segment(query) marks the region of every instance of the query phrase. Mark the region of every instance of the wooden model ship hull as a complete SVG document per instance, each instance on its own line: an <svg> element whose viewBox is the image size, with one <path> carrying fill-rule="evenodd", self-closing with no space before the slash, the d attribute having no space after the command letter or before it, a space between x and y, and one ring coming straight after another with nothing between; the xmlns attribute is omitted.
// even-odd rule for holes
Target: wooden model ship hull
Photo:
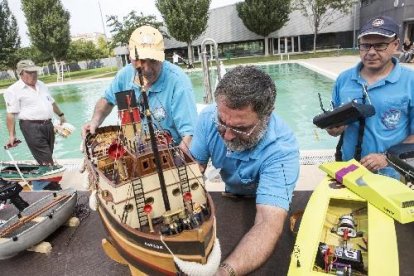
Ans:
<svg viewBox="0 0 414 276"><path fill-rule="evenodd" d="M331 275L399 275L398 251L394 220L360 197L345 187L327 176L318 186L311 196L304 213L291 257L288 276Z"/></svg>
<svg viewBox="0 0 414 276"><path fill-rule="evenodd" d="M49 194L34 203L30 205L18 214L12 217L0 226L0 260L9 258L30 247L37 244L42 241L68 220L72 214L77 201L77 192L73 189L67 189Z"/></svg>
<svg viewBox="0 0 414 276"><path fill-rule="evenodd" d="M121 263L129 265L132 271L136 270L149 275L177 275L177 268L171 255L159 238L141 233L135 229L121 225L115 221L103 208L99 207L99 213L108 236L108 241L110 244L122 258ZM164 241L173 252L178 257L182 260L204 264L207 262L208 254L212 250L215 240L215 234L213 230L213 221L211 220L195 231L187 231L176 237L165 238ZM115 260L119 259L106 250L105 250L110 257Z"/></svg>
<svg viewBox="0 0 414 276"><path fill-rule="evenodd" d="M123 154L117 158L110 158L108 152L114 149L114 143L125 130L117 126L100 127L94 135L86 138L85 145L88 152L85 164L89 172L89 179L96 191L97 208L108 237L104 244L104 249L112 259L130 266L131 272L138 271L151 275L165 274L174 276L177 272L177 267L169 250L177 257L182 260L205 264L214 245L215 241L214 207L211 199L204 187L202 175L196 162L178 148L169 145L162 135L158 137L158 145L165 185L165 193L163 193L157 173L152 150L146 146L132 145L129 149L125 149L117 144ZM131 141L126 140L124 144L131 145ZM166 208L165 200L170 203Z"/></svg>
<svg viewBox="0 0 414 276"><path fill-rule="evenodd" d="M19 169L26 181L38 180L53 181L59 182L62 178L65 168L59 165L49 166L43 166L34 164L18 163L17 165ZM0 168L0 178L10 181L21 181L23 180L17 169L15 165L11 163L1 163Z"/></svg>

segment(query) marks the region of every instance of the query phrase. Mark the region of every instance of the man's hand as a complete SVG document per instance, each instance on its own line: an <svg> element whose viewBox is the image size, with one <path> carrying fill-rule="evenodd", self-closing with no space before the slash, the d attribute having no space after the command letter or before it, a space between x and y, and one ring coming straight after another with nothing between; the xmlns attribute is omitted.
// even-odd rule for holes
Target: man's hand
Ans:
<svg viewBox="0 0 414 276"><path fill-rule="evenodd" d="M374 153L368 155L363 158L362 158L360 163L369 170L372 171L376 171L385 167L388 166L388 163L385 155L383 154Z"/></svg>
<svg viewBox="0 0 414 276"><path fill-rule="evenodd" d="M18 146L18 145L22 142L13 136L10 136L8 141L4 147L6 149L7 149Z"/></svg>
<svg viewBox="0 0 414 276"><path fill-rule="evenodd" d="M60 125L64 124L66 121L67 123L67 121L64 115L59 118L60 122Z"/></svg>
<svg viewBox="0 0 414 276"><path fill-rule="evenodd" d="M331 128L327 128L326 130L328 134L334 137L336 137L342 134L344 130L345 130L347 126L346 125L344 126L335 127Z"/></svg>
<svg viewBox="0 0 414 276"><path fill-rule="evenodd" d="M86 124L82 126L82 138L84 139L88 133L95 134L96 130L97 129L99 125L97 123L92 120L92 121L87 122Z"/></svg>
<svg viewBox="0 0 414 276"><path fill-rule="evenodd" d="M102 98L97 101L97 102L95 106L94 113L92 117L91 121L87 122L82 128L82 137L85 138L88 133L95 134L96 130L108 115L109 115L113 108L113 105L109 103L106 99Z"/></svg>
<svg viewBox="0 0 414 276"><path fill-rule="evenodd" d="M180 144L179 143L179 148L185 153L189 154L190 156L189 148L192 138L193 137L189 135L187 136L182 137L182 140Z"/></svg>

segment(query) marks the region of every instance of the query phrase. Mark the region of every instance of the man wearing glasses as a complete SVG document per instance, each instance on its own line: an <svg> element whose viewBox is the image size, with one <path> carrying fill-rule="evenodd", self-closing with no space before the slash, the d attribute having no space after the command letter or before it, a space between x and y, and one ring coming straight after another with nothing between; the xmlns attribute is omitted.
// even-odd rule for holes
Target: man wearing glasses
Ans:
<svg viewBox="0 0 414 276"><path fill-rule="evenodd" d="M245 235L235 249L220 266L218 275L244 275L254 270L264 263L273 251L282 230L299 172L299 153L297 141L292 132L282 120L273 112L276 96L276 87L269 75L252 66L243 67L239 66L227 73L219 83L215 92L216 105L209 106L201 112L190 148L190 152L204 170L210 159L215 168L220 169L220 173L225 185L226 192L236 196L256 196L256 218L253 226Z"/></svg>
<svg viewBox="0 0 414 276"><path fill-rule="evenodd" d="M355 157L356 148L361 147L361 164L372 171L399 179L399 174L389 166L384 153L392 146L404 142L414 142L414 110L413 106L414 94L414 72L407 68L400 66L398 60L393 56L399 46L400 41L398 37L399 27L390 17L380 16L372 19L362 26L358 37L361 62L355 67L340 74L337 79L333 89L333 103L336 108L354 99L363 98L365 103L373 105L375 109L375 115L366 119L361 136L360 123L356 122L335 128L327 129L328 133L333 136L343 135L343 143L341 147L343 160L349 160Z"/></svg>

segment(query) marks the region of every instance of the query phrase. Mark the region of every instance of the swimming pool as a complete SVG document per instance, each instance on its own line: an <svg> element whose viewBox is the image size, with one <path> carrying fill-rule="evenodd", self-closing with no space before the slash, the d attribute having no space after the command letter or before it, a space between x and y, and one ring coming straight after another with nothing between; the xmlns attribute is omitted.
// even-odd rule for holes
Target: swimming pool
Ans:
<svg viewBox="0 0 414 276"><path fill-rule="evenodd" d="M276 84L277 94L275 110L290 126L298 139L301 150L333 149L337 140L327 135L325 131L318 129L312 124L312 118L321 112L317 93L320 92L324 103L329 103L333 81L324 76L295 63L260 65L259 67L270 75ZM80 150L81 139L80 130L82 125L91 118L96 101L101 97L110 80L101 80L83 83L59 85L50 87L51 93L65 114L68 121L76 127L75 132L67 138L57 137L54 158L78 158L82 157ZM197 103L202 103L204 94L202 72L190 72L189 76L193 84ZM6 125L6 115L4 99L0 95L0 144L4 145L8 137ZM14 158L20 160L33 159L26 145L23 143L16 148L11 149ZM115 124L117 120L115 111L105 120L104 125ZM9 157L4 150L0 150L0 161L8 161ZM17 136L23 140L17 123L16 125Z"/></svg>

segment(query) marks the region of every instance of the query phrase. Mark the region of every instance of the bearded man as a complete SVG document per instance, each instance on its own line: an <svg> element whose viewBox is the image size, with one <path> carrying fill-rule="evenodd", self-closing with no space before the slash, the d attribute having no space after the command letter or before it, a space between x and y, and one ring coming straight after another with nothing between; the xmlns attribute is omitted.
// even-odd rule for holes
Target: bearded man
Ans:
<svg viewBox="0 0 414 276"><path fill-rule="evenodd" d="M252 66L238 66L227 73L219 83L215 92L216 105L208 106L201 112L192 141L190 151L203 171L210 159L214 167L218 169L225 184L226 193L236 196L256 196L256 218L253 226L244 236L232 253L228 256L220 266L217 275L245 275L256 269L263 264L272 253L282 231L299 173L299 154L298 143L292 132L284 122L273 112L276 98L276 87L269 75Z"/></svg>

